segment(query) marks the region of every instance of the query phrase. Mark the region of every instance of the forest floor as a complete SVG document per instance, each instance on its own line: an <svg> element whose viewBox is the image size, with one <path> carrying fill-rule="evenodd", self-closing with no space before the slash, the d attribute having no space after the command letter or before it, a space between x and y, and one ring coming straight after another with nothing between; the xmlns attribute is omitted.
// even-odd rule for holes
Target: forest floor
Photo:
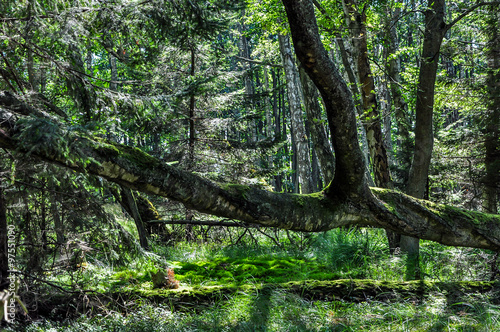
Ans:
<svg viewBox="0 0 500 332"><path fill-rule="evenodd" d="M63 271L46 276L53 285L72 285L56 288L43 282L33 283L28 291L20 294L30 310L29 317L23 316L15 322L5 326L5 331L259 331L500 331L500 283L491 279L494 253L474 249L452 248L429 242L423 242L420 260L422 280L405 282L405 259L403 255L390 255L387 250L383 231L362 229L338 230L301 238L303 242L287 243L283 237L279 246L263 237L259 241L234 244L194 243L181 242L168 246L152 241L150 251L128 259L126 263L114 264L101 253L89 254L84 265L70 273ZM164 271L167 266L173 270L179 285L176 289L153 288L153 277L159 271Z"/></svg>

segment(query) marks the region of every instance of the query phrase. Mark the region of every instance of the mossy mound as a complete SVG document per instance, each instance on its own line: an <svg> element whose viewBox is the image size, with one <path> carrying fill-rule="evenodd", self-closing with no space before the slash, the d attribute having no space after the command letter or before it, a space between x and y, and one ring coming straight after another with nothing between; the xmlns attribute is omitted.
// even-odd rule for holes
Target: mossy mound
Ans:
<svg viewBox="0 0 500 332"><path fill-rule="evenodd" d="M339 280L319 281L315 280L295 281L277 284L256 284L213 286L181 287L176 290L157 289L153 290L144 290L116 292L108 295L114 298L132 297L150 300L157 303L167 302L175 306L179 304L196 306L197 305L217 302L229 295L239 293L247 293L264 292L274 289L278 289L299 295L304 298L311 300L356 302L371 301L420 301L433 294L444 294L450 304L459 303L463 297L469 294L491 292L495 298L500 291L500 282L435 282L425 281L391 282L387 281L343 279Z"/></svg>
<svg viewBox="0 0 500 332"><path fill-rule="evenodd" d="M217 258L210 261L203 261L194 263L174 262L175 265L181 267L176 270L176 276L182 283L211 285L230 284L240 285L246 283L280 283L307 279L324 280L338 279L339 274L332 271L322 264L318 263L316 259L284 258L279 258L271 256L266 256L262 257L253 257L236 259L226 258Z"/></svg>

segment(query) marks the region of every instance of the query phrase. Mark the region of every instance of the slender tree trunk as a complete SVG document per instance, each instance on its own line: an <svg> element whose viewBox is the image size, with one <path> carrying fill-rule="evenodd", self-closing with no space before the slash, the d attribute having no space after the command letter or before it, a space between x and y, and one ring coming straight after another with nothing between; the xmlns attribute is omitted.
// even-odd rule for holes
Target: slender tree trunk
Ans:
<svg viewBox="0 0 500 332"><path fill-rule="evenodd" d="M269 75L267 66L264 66L263 74L264 76L264 82L265 96L266 94L265 101L265 117L266 121L265 128L264 132L266 137L271 137L272 134L273 136L272 119L274 107L272 109L271 106L270 94Z"/></svg>
<svg viewBox="0 0 500 332"><path fill-rule="evenodd" d="M109 89L115 91L117 90L117 86L118 74L117 68L116 57L110 53L109 54L109 61L111 72L111 81L109 85Z"/></svg>
<svg viewBox="0 0 500 332"><path fill-rule="evenodd" d="M316 87L307 75L302 65L299 65L299 74L302 87L303 97L309 126L310 134L316 156L317 156L320 168L323 175L325 185L328 185L333 179L335 172L335 160L323 123L321 113L321 107L318 100L319 94Z"/></svg>
<svg viewBox="0 0 500 332"><path fill-rule="evenodd" d="M252 78L252 64L243 60L242 65L243 69L245 72L244 79L245 93L250 102L249 112L252 113L254 112L254 99L255 89ZM239 44L240 52L240 56L246 59L251 59L249 46L248 39L245 34L247 29L246 24L242 23L238 25L240 36L240 46ZM255 120L251 120L249 124L250 135L250 139L253 143L257 141L256 128ZM245 16L245 11L243 11L242 16Z"/></svg>
<svg viewBox="0 0 500 332"><path fill-rule="evenodd" d="M121 195L123 195L122 200L124 200L127 204L130 209L130 211L135 222L139 237L141 247L144 249L148 249L149 245L148 244L147 233L146 233L142 219L138 209L136 200L131 190L128 188L121 186Z"/></svg>
<svg viewBox="0 0 500 332"><path fill-rule="evenodd" d="M446 31L446 25L444 22L444 0L429 0L429 9L425 11L425 27L418 87L417 90L416 113L415 134L415 147L412 164L410 171L408 186L407 191L410 195L419 198L423 198L426 188L427 181L433 145L433 112L435 83L437 72L439 57L439 52L442 40Z"/></svg>
<svg viewBox="0 0 500 332"><path fill-rule="evenodd" d="M355 102L355 107L358 115L361 117L364 113L360 97L361 93L358 87L357 74L357 69L354 63L353 57L340 33L335 33L335 39L338 46L344 68L346 72L349 84L348 84ZM370 158L369 145L367 140L366 127L359 121L360 134L359 137L362 148L363 156L365 160L366 177L372 187L376 185L371 177L370 166ZM322 7L318 7L323 10Z"/></svg>
<svg viewBox="0 0 500 332"><path fill-rule="evenodd" d="M387 50L387 55L386 68L389 78L389 83L391 95L392 108L394 109L394 117L398 131L398 147L397 158L399 169L400 182L406 187L408 182L409 174L409 170L411 166L411 151L413 151L413 144L410 135L410 127L411 129L410 117L408 113L408 106L404 98L400 87L401 83L400 68L400 58L393 55L398 51L399 47L396 25L396 21L400 15L400 9L398 6L394 11L387 5L386 15L387 19L385 23L385 30Z"/></svg>
<svg viewBox="0 0 500 332"><path fill-rule="evenodd" d="M311 159L312 166L312 176L313 190L314 192L321 191L323 188L323 183L321 175L320 167L319 162L314 144L313 143L312 150L312 161Z"/></svg>
<svg viewBox="0 0 500 332"><path fill-rule="evenodd" d="M195 97L194 92L190 95L189 104L189 115L188 113L189 121L189 136L188 159L188 169L194 169L194 160L196 135L195 126L195 109L196 101ZM190 50L191 58L191 63L190 76L193 77L195 76L195 70L196 58L195 51L194 47Z"/></svg>
<svg viewBox="0 0 500 332"><path fill-rule="evenodd" d="M486 172L485 179L485 200L484 207L487 212L494 213L498 213L498 207L500 184L500 5L491 5L488 20L488 26L489 42L487 55L488 57L488 79L487 84L489 101L486 122L485 148L486 152L485 163Z"/></svg>
<svg viewBox="0 0 500 332"><path fill-rule="evenodd" d="M39 86L37 74L35 71L34 65L33 52L29 46L26 50L27 56L27 63L28 81L30 85L30 89L35 92L39 92ZM35 1L29 0L27 8L27 17L31 17L33 13L33 2ZM30 28L32 27L27 23L25 32L29 41L33 38L33 32Z"/></svg>
<svg viewBox="0 0 500 332"><path fill-rule="evenodd" d="M45 187L46 183L44 180L43 189L41 190L40 205L40 223L41 237L40 237L42 245L42 249L45 251L47 250L48 238L47 234L48 232L47 213L46 194Z"/></svg>
<svg viewBox="0 0 500 332"><path fill-rule="evenodd" d="M189 106L189 131L188 164L188 169L192 171L195 166L195 145L196 139L195 118L195 114L196 100L194 92L190 95ZM191 57L191 63L190 76L194 78L196 70L196 59L195 48L196 47L192 46L190 51ZM186 233L186 241L190 241L194 240L193 229L192 225L186 225L185 231ZM191 220L194 216L193 212L187 209L185 213L187 219Z"/></svg>
<svg viewBox="0 0 500 332"><path fill-rule="evenodd" d="M359 84L359 88L358 92L361 98L361 108L357 108L360 116L366 133L366 137L374 178L374 182L377 187L386 188L393 188L393 185L389 169L389 162L382 132L379 105L376 98L375 91L375 83L368 57L368 45L366 25L366 13L362 13L357 9L357 0L343 0L343 5L345 16L352 42L352 49L353 61L355 70ZM395 252L395 248L399 246L399 236L390 230L386 230L389 248L391 252ZM341 54L347 54L343 42L339 42L339 46L341 50ZM344 59L344 66L350 62L346 59ZM349 76L354 75L351 72Z"/></svg>
<svg viewBox="0 0 500 332"><path fill-rule="evenodd" d="M64 225L61 219L57 205L56 195L53 193L51 193L51 197L50 208L54 223L54 230L56 234L56 240L58 245L62 245L66 242Z"/></svg>
<svg viewBox="0 0 500 332"><path fill-rule="evenodd" d="M394 165L394 160L392 152L393 147L392 140L392 126L391 97L388 84L388 75L383 75L378 84L379 89L380 93L380 105L382 112L382 121L381 121L383 128L382 132L383 136L383 143L387 150L387 155L389 167L390 166Z"/></svg>
<svg viewBox="0 0 500 332"><path fill-rule="evenodd" d="M410 127L407 103L405 101L400 86L401 81L400 74L400 59L394 55L398 49L398 40L395 20L399 18L400 10L398 6L393 13L392 8L388 5L386 11L385 33L386 39L385 61L387 70L390 90L390 103L389 107L394 110L394 116L398 130L398 145L399 149L396 155L399 162L399 173L402 184L406 187L408 179L408 175L411 163L411 152L413 148L409 132ZM397 248L401 246L401 235L389 231L387 234L392 252Z"/></svg>
<svg viewBox="0 0 500 332"><path fill-rule="evenodd" d="M274 128L274 134L276 138L282 139L281 135L281 119L280 115L281 109L280 94L277 90L278 84L278 75L273 68L271 71L273 91L272 97L273 101L273 106ZM274 176L274 187L276 192L281 192L282 188L282 174L278 174ZM277 160L277 166L280 167L281 165L281 160ZM278 153L283 149L281 148Z"/></svg>
<svg viewBox="0 0 500 332"><path fill-rule="evenodd" d="M294 63L289 36L279 35L280 50L284 67L286 77L286 81L290 112L290 116L292 127L292 133L295 144L297 156L297 164L299 180L302 193L308 193L312 192L311 177L311 166L309 152L309 144L305 130L301 105L299 81L296 67Z"/></svg>
<svg viewBox="0 0 500 332"><path fill-rule="evenodd" d="M429 0L428 9L424 12L425 20L425 24L424 37L420 64L419 81L417 89L415 135L415 145L412 162L409 175L408 184L406 192L411 196L418 198L423 198L427 187L428 179L428 175L433 147L433 113L435 82L437 74L440 47L444 36L448 28L444 21L445 11L445 0ZM419 246L419 238L401 237L401 250L407 253L410 260L414 260L415 264L409 264L407 270L407 279L419 278L418 264Z"/></svg>
<svg viewBox="0 0 500 332"><path fill-rule="evenodd" d="M354 62L356 65L361 96L363 114L361 116L363 124L365 128L372 167L376 186L384 188L392 188L392 181L390 176L388 160L381 127L380 116L380 112L375 93L375 84L368 57L368 49L366 25L366 14L358 12L356 0L343 0L344 11L352 41Z"/></svg>

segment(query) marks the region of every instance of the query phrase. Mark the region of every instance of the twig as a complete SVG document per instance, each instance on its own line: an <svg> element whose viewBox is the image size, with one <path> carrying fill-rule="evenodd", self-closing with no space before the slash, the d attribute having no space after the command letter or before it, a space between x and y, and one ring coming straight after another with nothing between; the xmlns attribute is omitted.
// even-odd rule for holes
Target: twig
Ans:
<svg viewBox="0 0 500 332"><path fill-rule="evenodd" d="M257 231L271 239L278 247L281 247L281 245L278 241L277 239L270 235L264 232L258 228L257 227Z"/></svg>
<svg viewBox="0 0 500 332"><path fill-rule="evenodd" d="M232 227L256 228L258 229L261 225L236 222L215 221L209 220L150 220L146 223L159 223L177 225L175 224L194 225L219 226Z"/></svg>
<svg viewBox="0 0 500 332"><path fill-rule="evenodd" d="M248 230L248 228L246 228L242 235L239 237L235 243L236 246L239 242L247 232Z"/></svg>
<svg viewBox="0 0 500 332"><path fill-rule="evenodd" d="M63 287L51 282L44 279L39 278L21 271L13 270L8 270L9 273L11 273L23 275L32 279L42 282L60 290L66 293L72 294L91 293L97 293L97 291L93 290L87 290L71 291L64 288Z"/></svg>
<svg viewBox="0 0 500 332"><path fill-rule="evenodd" d="M279 68L283 68L283 66L281 65L268 62L264 61L260 61L247 58L235 55L232 55L232 57L233 57L240 60L251 63L256 64L273 67ZM229 53L228 51L222 48L218 47L215 48L218 50L224 52L227 54Z"/></svg>

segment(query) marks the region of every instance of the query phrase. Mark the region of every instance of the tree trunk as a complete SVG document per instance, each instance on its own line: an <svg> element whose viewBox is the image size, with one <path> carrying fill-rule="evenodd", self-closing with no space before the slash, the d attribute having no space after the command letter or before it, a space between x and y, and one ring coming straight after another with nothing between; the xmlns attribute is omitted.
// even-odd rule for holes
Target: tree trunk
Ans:
<svg viewBox="0 0 500 332"><path fill-rule="evenodd" d="M136 200L132 192L129 188L122 186L121 189L121 195L123 195L122 200L124 200L129 208L133 219L135 222L139 237L141 247L144 249L148 249L149 245L148 244L147 234L144 227L143 221L140 214L138 209Z"/></svg>
<svg viewBox="0 0 500 332"><path fill-rule="evenodd" d="M486 119L486 127L485 148L486 152L485 163L486 172L484 180L485 184L485 198L484 209L490 213L498 213L498 206L500 182L500 5L492 5L488 16L488 26L489 42L487 55L488 57L488 78L487 83L489 103L488 108L488 113Z"/></svg>
<svg viewBox="0 0 500 332"><path fill-rule="evenodd" d="M116 61L116 57L110 53L108 53L109 59L110 68L111 72L111 81L109 85L109 89L113 91L115 91L117 90L117 86L118 74Z"/></svg>
<svg viewBox="0 0 500 332"><path fill-rule="evenodd" d="M316 87L307 75L303 67L304 66L299 66L299 73L302 89L304 102L310 130L310 135L323 177L325 185L328 185L333 180L335 168L335 161L333 153L330 146L322 120L321 107L318 100L319 95Z"/></svg>
<svg viewBox="0 0 500 332"><path fill-rule="evenodd" d="M57 245L61 246L66 243L66 241L64 225L61 219L57 205L56 193L51 193L50 196L50 208L52 216L54 223L54 230L56 234L56 239Z"/></svg>
<svg viewBox="0 0 500 332"><path fill-rule="evenodd" d="M242 66L245 73L244 78L243 76L244 82L246 98L249 100L249 112L252 113L254 112L254 100L255 90L252 78L252 67L251 63L242 60ZM242 58L247 59L251 58L250 54L250 50L248 40L245 34L247 29L244 23L238 24L240 36L240 46L239 44L240 51L239 53ZM255 120L250 120L249 126L250 130L250 142L256 142L257 140ZM245 11L243 11L242 16L243 18L245 15Z"/></svg>
<svg viewBox="0 0 500 332"><path fill-rule="evenodd" d="M400 58L395 56L399 48L396 26L396 21L400 15L400 9L398 6L393 12L391 7L387 5L387 19L385 23L385 30L387 49L387 55L386 68L389 78L389 83L391 95L392 108L394 109L394 117L398 131L398 152L396 153L399 169L398 173L403 187L407 186L409 174L409 170L411 166L411 151L413 151L413 144L410 135L410 130L411 126L410 119L408 112L408 106L404 98L400 87L401 83L400 68Z"/></svg>
<svg viewBox="0 0 500 332"><path fill-rule="evenodd" d="M94 97L87 83L84 75L75 75L67 78L67 83L69 92L74 99L77 107L81 110L84 115L84 119L87 123L93 120L93 101ZM68 56L71 62L71 66L76 72L85 73L85 68L79 48L75 44L70 44L68 52Z"/></svg>
<svg viewBox="0 0 500 332"><path fill-rule="evenodd" d="M273 90L273 106L274 128L274 136L280 139L282 138L281 127L281 119L280 115L281 109L281 102L280 94L278 90L278 75L273 68L271 72L273 83L272 82ZM282 192L282 183L281 174L274 175L274 188L276 192ZM281 160L278 160L276 166L281 167ZM278 155L282 149L282 148L278 150Z"/></svg>
<svg viewBox="0 0 500 332"><path fill-rule="evenodd" d="M375 185L382 188L392 188L392 181L390 176L388 160L381 127L379 106L376 99L375 90L375 84L368 57L368 46L366 26L366 14L358 11L356 7L357 5L355 0L344 0L343 4L345 15L352 41L353 49L353 56L359 83L362 105L363 114L360 114L366 133L372 168L374 176Z"/></svg>
<svg viewBox="0 0 500 332"><path fill-rule="evenodd" d="M445 0L429 0L429 8L424 12L425 22L424 38L423 43L419 74L419 81L417 89L415 133L415 145L406 192L411 196L418 198L423 198L427 187L428 175L433 147L433 113L435 84L439 59L439 53L441 44L448 27L444 21L445 11L444 13ZM401 242L401 250L407 253L410 260L415 260L415 266L408 266L407 273L407 279L418 278L418 270L419 238L414 238L402 237Z"/></svg>
<svg viewBox="0 0 500 332"><path fill-rule="evenodd" d="M303 194L312 192L311 175L311 166L309 152L309 144L304 125L302 108L301 106L299 81L292 51L289 37L284 35L279 35L280 50L286 77L286 81L289 104L293 138L295 143L296 151L298 174L300 186L300 192L305 193Z"/></svg>
<svg viewBox="0 0 500 332"><path fill-rule="evenodd" d="M195 114L196 98L193 90L190 96L189 103L189 130L188 163L188 170L194 170L195 164L195 145L196 139L195 118ZM196 57L194 45L190 51L191 57L190 76L194 78L196 70L195 68L196 64ZM186 237L186 241L190 242L194 240L193 230L192 225L186 225L185 231ZM188 209L185 212L186 218L193 218L193 212Z"/></svg>
<svg viewBox="0 0 500 332"><path fill-rule="evenodd" d="M366 25L366 14L359 11L355 0L343 0L343 6L346 20L351 37L353 58L359 84L359 91L361 99L361 107L358 111L365 131L374 178L375 186L382 188L393 188L393 185L389 169L389 162L386 148L384 145L384 138L381 127L380 112L375 93L375 83L368 57L368 45ZM386 232L389 247L392 254L399 245L399 236L388 229ZM341 50L345 50L341 54L346 53L343 43L341 43ZM344 65L349 63L346 58Z"/></svg>

